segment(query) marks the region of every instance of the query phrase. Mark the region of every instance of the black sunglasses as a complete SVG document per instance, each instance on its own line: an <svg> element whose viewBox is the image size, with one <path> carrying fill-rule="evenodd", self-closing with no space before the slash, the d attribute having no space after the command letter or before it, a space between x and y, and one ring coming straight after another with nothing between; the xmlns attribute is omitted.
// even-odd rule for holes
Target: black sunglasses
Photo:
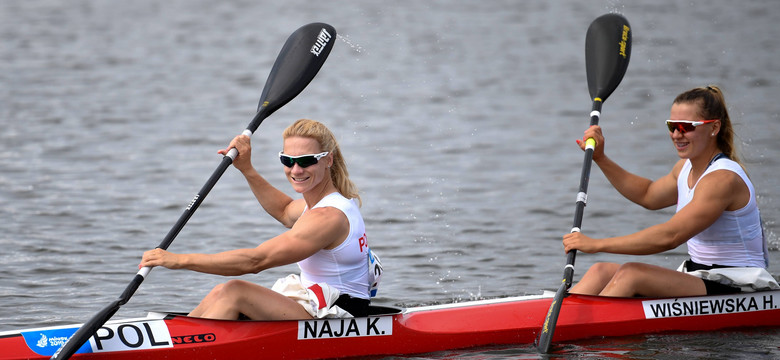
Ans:
<svg viewBox="0 0 780 360"><path fill-rule="evenodd" d="M301 168L305 168L317 164L320 159L328 154L330 152L323 152L316 154L309 154L296 156L292 156L286 155L279 151L279 157L282 164L287 167L291 168L297 163Z"/></svg>

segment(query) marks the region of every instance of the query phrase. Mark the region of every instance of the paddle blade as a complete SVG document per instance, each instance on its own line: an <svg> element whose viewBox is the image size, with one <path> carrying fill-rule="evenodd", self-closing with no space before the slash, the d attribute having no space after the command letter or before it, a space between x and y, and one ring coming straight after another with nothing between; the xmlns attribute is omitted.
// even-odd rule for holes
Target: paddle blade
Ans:
<svg viewBox="0 0 780 360"><path fill-rule="evenodd" d="M269 74L258 105L258 114L247 129L254 132L264 119L294 98L306 87L319 71L327 58L335 42L336 30L330 25L323 23L311 23L300 28L290 35L280 52Z"/></svg>
<svg viewBox="0 0 780 360"><path fill-rule="evenodd" d="M598 99L602 102L607 99L620 83L627 69L630 57L632 40L631 29L627 20L621 15L612 13L600 16L591 23L587 31L585 48L587 79L590 95L592 100Z"/></svg>

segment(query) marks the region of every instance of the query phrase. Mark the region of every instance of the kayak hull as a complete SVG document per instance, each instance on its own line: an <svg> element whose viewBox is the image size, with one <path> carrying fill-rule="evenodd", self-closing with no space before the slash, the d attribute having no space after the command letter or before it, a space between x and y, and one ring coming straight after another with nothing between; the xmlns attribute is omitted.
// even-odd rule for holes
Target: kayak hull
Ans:
<svg viewBox="0 0 780 360"><path fill-rule="evenodd" d="M530 344L537 338L553 295L545 294L410 308L382 307L373 308L380 314L359 318L294 321L231 321L196 318L166 313L151 313L144 318L109 321L72 358L81 359L231 359L263 356L269 358L302 359L421 353L491 345ZM594 296L570 295L564 299L553 340L558 343L596 337L610 337L667 332L689 332L752 327L780 327L780 290L762 292L715 296L652 299L644 298L613 298ZM0 332L0 359L48 359L80 325Z"/></svg>

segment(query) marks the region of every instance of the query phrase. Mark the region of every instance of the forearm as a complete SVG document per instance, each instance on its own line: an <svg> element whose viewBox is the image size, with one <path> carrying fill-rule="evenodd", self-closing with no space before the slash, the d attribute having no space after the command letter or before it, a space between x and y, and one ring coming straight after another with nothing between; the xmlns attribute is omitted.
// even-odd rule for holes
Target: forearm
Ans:
<svg viewBox="0 0 780 360"><path fill-rule="evenodd" d="M659 224L629 235L601 239L596 241L597 245L596 252L603 252L616 254L635 255L647 255L656 254L676 248L687 240L682 238L663 224Z"/></svg>
<svg viewBox="0 0 780 360"><path fill-rule="evenodd" d="M602 156L599 160L594 160L608 180L619 193L629 200L646 208L652 206L645 200L652 182L651 180L634 174L627 171L621 167L616 163L606 156Z"/></svg>
<svg viewBox="0 0 780 360"><path fill-rule="evenodd" d="M250 249L239 249L213 254L179 254L178 266L172 268L192 270L204 273L227 276L238 276L246 274L259 272L268 268L268 266L263 266L263 260L256 257Z"/></svg>
<svg viewBox="0 0 780 360"><path fill-rule="evenodd" d="M281 223L288 227L287 220L285 216L285 211L287 207L293 200L289 196L275 188L256 171L252 168L242 172L252 192L265 211Z"/></svg>

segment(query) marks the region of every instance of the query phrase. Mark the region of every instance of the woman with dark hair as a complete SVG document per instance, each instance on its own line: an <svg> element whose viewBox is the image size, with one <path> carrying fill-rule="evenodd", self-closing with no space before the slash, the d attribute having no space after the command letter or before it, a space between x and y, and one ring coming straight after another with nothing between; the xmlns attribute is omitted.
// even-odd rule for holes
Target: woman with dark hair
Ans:
<svg viewBox="0 0 780 360"><path fill-rule="evenodd" d="M577 250L589 253L601 252L636 255L656 254L687 243L690 257L678 271L644 263L595 263L570 292L609 296L686 296L733 293L748 290L778 288L777 283L766 270L768 263L767 243L764 237L754 188L743 167L734 146L734 132L722 92L716 85L687 90L676 97L671 108L670 117L666 122L670 137L680 159L668 174L654 181L628 172L606 156L604 152L605 141L600 127L593 126L586 130L583 139L593 137L596 141L593 159L613 186L626 198L648 209L660 209L677 204L677 210L670 220L629 235L594 240L578 231L565 235L563 241L566 252ZM585 148L585 140L576 140L581 148Z"/></svg>
<svg viewBox="0 0 780 360"><path fill-rule="evenodd" d="M216 286L190 314L191 316L224 319L237 319L242 316L257 320L271 320L358 316L367 316L370 298L369 253L363 220L359 210L360 200L356 186L350 180L344 159L335 137L327 127L313 120L300 119L283 132L283 150L278 154L286 176L293 189L303 196L299 199L293 199L267 182L252 166L250 138L244 135L235 136L227 148L218 152L225 155L232 148L239 150L233 164L245 177L253 193L264 209L289 230L252 248L227 251L215 254L176 254L159 249L146 251L140 266L161 266L172 269L185 269L227 276L243 275L297 262L302 272L278 280L272 289L242 280L232 280Z"/></svg>

